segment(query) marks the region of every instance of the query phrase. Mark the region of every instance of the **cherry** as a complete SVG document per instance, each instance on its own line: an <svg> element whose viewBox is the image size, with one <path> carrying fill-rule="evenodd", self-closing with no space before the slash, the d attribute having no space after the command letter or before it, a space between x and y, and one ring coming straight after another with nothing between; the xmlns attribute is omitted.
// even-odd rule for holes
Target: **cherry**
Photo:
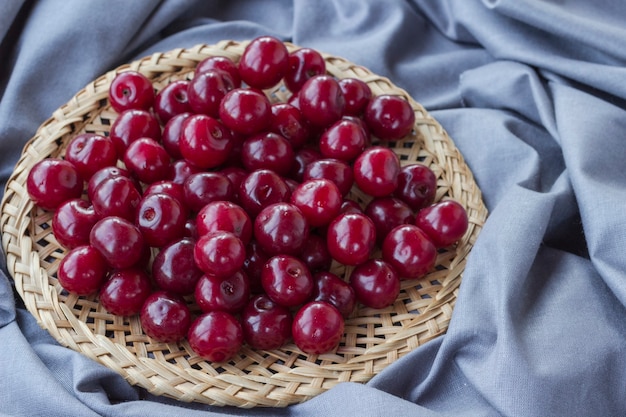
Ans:
<svg viewBox="0 0 626 417"><path fill-rule="evenodd" d="M323 271L315 274L313 278L314 280L314 287L312 296L312 300L317 301L325 301L333 305L339 310L343 317L349 317L354 310L356 305L356 296L355 291L352 286L335 274L327 271Z"/></svg>
<svg viewBox="0 0 626 417"><path fill-rule="evenodd" d="M248 278L245 273L240 270L228 277L222 278L210 275L203 275L197 283L194 294L195 301L203 312L215 311L219 310L234 314L239 312L244 308L248 301L250 294L250 287Z"/></svg>
<svg viewBox="0 0 626 417"><path fill-rule="evenodd" d="M344 199L341 206L340 213L358 213L362 214L364 213L362 207L357 202L353 200L348 198L344 198Z"/></svg>
<svg viewBox="0 0 626 417"><path fill-rule="evenodd" d="M364 214L354 213L345 213L336 217L330 224L327 231L327 245L329 252L334 259L343 264L348 265L357 265L366 261L369 257L374 247L376 240L376 231L375 226L371 219Z"/></svg>
<svg viewBox="0 0 626 417"><path fill-rule="evenodd" d="M238 194L241 206L248 212L251 217L255 217L260 213L262 209L274 203L287 202L290 196L291 192L288 186L282 177L274 171L266 169L252 171L241 183Z"/></svg>
<svg viewBox="0 0 626 417"><path fill-rule="evenodd" d="M108 270L108 264L100 252L91 246L87 245L82 245L73 248L65 254L60 263L57 273L57 277L61 286L69 292L79 295L89 295L97 292L104 281Z"/></svg>
<svg viewBox="0 0 626 417"><path fill-rule="evenodd" d="M170 172L170 156L162 145L153 139L149 138L141 138L132 142L128 147L124 155L123 160L126 167L130 171L141 181L147 184L166 179Z"/></svg>
<svg viewBox="0 0 626 417"><path fill-rule="evenodd" d="M101 169L95 172L89 180L87 186L87 195L89 200L93 200L96 188L100 183L109 178L124 177L131 179L131 175L129 171L123 168L115 166L109 166ZM133 183L137 186L138 186L138 183Z"/></svg>
<svg viewBox="0 0 626 417"><path fill-rule="evenodd" d="M183 237L185 232L186 214L186 210L179 200L167 194L159 193L145 195L140 202L137 211L136 224L144 237L144 241L148 246L160 248Z"/></svg>
<svg viewBox="0 0 626 417"><path fill-rule="evenodd" d="M180 203L184 211L187 212L187 207L184 206L185 201L185 197L184 188L183 184L178 183L168 180L163 180L152 183L146 187L143 193L144 198L151 194L166 194L175 199Z"/></svg>
<svg viewBox="0 0 626 417"><path fill-rule="evenodd" d="M277 84L284 76L287 72L288 66L289 53L285 45L279 40L271 36L262 36L254 39L246 46L240 58L239 65L239 72L242 80L251 87L262 89L270 88Z"/></svg>
<svg viewBox="0 0 626 417"><path fill-rule="evenodd" d="M403 138L411 132L414 126L415 120L415 113L410 103L402 97L390 95L380 95L374 97L369 101L364 114L364 119L373 134L379 138L385 140L397 140Z"/></svg>
<svg viewBox="0 0 626 417"><path fill-rule="evenodd" d="M264 208L254 220L253 234L263 250L270 255L284 254L295 255L299 254L303 249L309 234L309 226L305 217L302 213L295 205L287 203L275 203Z"/></svg>
<svg viewBox="0 0 626 417"><path fill-rule="evenodd" d="M437 178L433 171L425 165L416 163L404 166L400 169L398 176L398 185L393 195L403 201L412 209L417 211L433 203L436 195L437 183Z"/></svg>
<svg viewBox="0 0 626 417"><path fill-rule="evenodd" d="M345 98L345 114L355 116L359 116L363 113L371 98L372 94L370 86L360 79L354 78L346 78L339 80L339 86Z"/></svg>
<svg viewBox="0 0 626 417"><path fill-rule="evenodd" d="M209 116L201 114L196 114L184 120L179 141L180 151L184 158L197 167L205 169L217 167L223 163L227 159L232 148L231 135L227 128L222 125L219 121Z"/></svg>
<svg viewBox="0 0 626 417"><path fill-rule="evenodd" d="M400 291L401 283L396 271L391 265L380 259L371 259L355 267L351 273L349 278L351 286L354 290L357 300L366 307L381 309L393 304L398 296Z"/></svg>
<svg viewBox="0 0 626 417"><path fill-rule="evenodd" d="M220 116L219 112L220 104L227 93L234 89L234 82L228 73L218 70L208 70L198 73L196 73L194 77L189 83L187 92L188 96L189 105L193 111L198 114L204 114L216 118Z"/></svg>
<svg viewBox="0 0 626 417"><path fill-rule="evenodd" d="M88 181L93 174L100 169L117 164L117 152L115 146L110 138L92 133L82 133L72 138L66 149L65 159L73 164L82 179Z"/></svg>
<svg viewBox="0 0 626 417"><path fill-rule="evenodd" d="M285 85L291 92L298 92L307 80L316 75L320 75L326 73L326 64L322 55L314 49L310 48L301 48L290 53L288 59L288 70L284 77L284 81Z"/></svg>
<svg viewBox="0 0 626 417"><path fill-rule="evenodd" d="M240 206L229 201L215 201L207 204L199 211L196 217L196 226L198 235L203 236L212 232L222 231L231 232L240 239L245 246L250 242L252 235L252 222L247 212Z"/></svg>
<svg viewBox="0 0 626 417"><path fill-rule="evenodd" d="M308 354L320 354L332 351L338 347L344 332L344 320L338 309L329 303L322 301L311 301L298 310L294 317L292 325L292 335L295 343L299 349Z"/></svg>
<svg viewBox="0 0 626 417"><path fill-rule="evenodd" d="M271 121L271 103L265 94L251 89L239 88L231 91L226 94L222 100L219 107L218 113L222 123L234 132L249 135L260 132L268 128Z"/></svg>
<svg viewBox="0 0 626 417"><path fill-rule="evenodd" d="M152 107L155 99L155 95L152 83L147 77L139 72L131 70L128 70L123 72L116 74L111 83L109 89L108 96L111 107L119 113L128 109L141 109L146 110Z"/></svg>
<svg viewBox="0 0 626 417"><path fill-rule="evenodd" d="M203 169L196 166L192 164L188 161L184 159L179 159L173 161L170 165L170 173L168 177L172 182L182 185L193 173L203 172Z"/></svg>
<svg viewBox="0 0 626 417"><path fill-rule="evenodd" d="M378 242L381 243L387 234L395 227L404 224L410 224L414 222L414 216L413 212L409 206L401 200L391 197L382 197L372 199L367 205L364 212L375 224Z"/></svg>
<svg viewBox="0 0 626 417"><path fill-rule="evenodd" d="M152 277L156 285L163 290L180 295L187 295L193 293L197 282L203 274L195 263L194 254L195 240L185 237L162 248L155 256L151 269Z"/></svg>
<svg viewBox="0 0 626 417"><path fill-rule="evenodd" d="M327 248L326 239L318 234L310 233L308 238L299 256L300 258L313 273L322 270L326 270L330 269L332 262L332 258Z"/></svg>
<svg viewBox="0 0 626 417"><path fill-rule="evenodd" d="M249 171L261 169L268 169L272 170L278 174L284 176L288 174L294 162L294 152L290 143L283 137L275 133L270 132L266 132L251 136L243 142L242 155L242 161L245 168Z"/></svg>
<svg viewBox="0 0 626 417"><path fill-rule="evenodd" d="M433 204L420 210L416 217L415 223L419 228L425 232L437 248L442 248L450 246L462 238L468 228L468 217L465 208L455 200L445 200Z"/></svg>
<svg viewBox="0 0 626 417"><path fill-rule="evenodd" d="M162 133L161 142L164 148L173 159L178 160L183 157L180 151L179 141L182 129L183 122L193 114L189 112L182 112L184 113L177 114L171 117L164 126Z"/></svg>
<svg viewBox="0 0 626 417"><path fill-rule="evenodd" d="M224 278L231 276L241 269L245 260L246 253L244 244L235 234L224 231L215 231L199 237L195 245L194 252L194 258L197 265L205 274L212 275L217 277Z"/></svg>
<svg viewBox="0 0 626 417"><path fill-rule="evenodd" d="M437 250L435 246L426 234L417 226L410 224L405 224L392 229L387 235L383 241L382 246L382 258L394 268L401 279L410 279L421 278L434 267L437 255Z"/></svg>
<svg viewBox="0 0 626 417"><path fill-rule="evenodd" d="M216 55L217 56L209 56L198 63L194 72L196 74L210 70L220 70L226 72L231 78L235 88L239 88L241 83L241 79L237 65L229 57Z"/></svg>
<svg viewBox="0 0 626 417"><path fill-rule="evenodd" d="M251 240L246 247L246 258L241 269L245 272L249 279L251 293L256 294L262 293L263 291L261 280L262 271L267 261L271 257L266 253L265 253L256 240Z"/></svg>
<svg viewBox="0 0 626 417"><path fill-rule="evenodd" d="M319 145L320 153L326 158L333 158L345 161L350 162L362 153L368 140L366 133L361 124L351 119L340 119L323 132L319 140Z"/></svg>
<svg viewBox="0 0 626 417"><path fill-rule="evenodd" d="M288 255L276 255L269 259L262 270L261 279L262 286L265 292L271 300L285 307L294 307L303 303L309 299L313 290L313 278L311 272L307 267L299 258Z"/></svg>
<svg viewBox="0 0 626 417"><path fill-rule="evenodd" d="M190 113L193 111L190 105L188 97L188 91L190 82L187 80L175 80L163 88L156 96L154 105L154 109L161 122L164 124L177 115L185 113Z"/></svg>
<svg viewBox="0 0 626 417"><path fill-rule="evenodd" d="M118 157L123 157L128 146L134 141L140 138L146 137L151 138L157 141L161 139L161 129L159 121L153 114L146 110L131 109L121 112L111 125L109 136L113 142L117 151Z"/></svg>
<svg viewBox="0 0 626 417"><path fill-rule="evenodd" d="M343 199L341 193L335 183L327 179L311 179L304 182L297 186L291 195L291 203L299 209L305 217L310 226L315 227L324 226L330 223L339 213Z"/></svg>
<svg viewBox="0 0 626 417"><path fill-rule="evenodd" d="M133 180L124 176L112 176L101 181L93 190L91 200L94 209L100 218L110 216L117 216L131 221L135 220L138 205L141 199L141 195Z"/></svg>
<svg viewBox="0 0 626 417"><path fill-rule="evenodd" d="M49 158L37 162L31 169L28 174L26 182L26 188L31 200L37 205L45 210L53 211L64 202L67 200L80 197L83 189L83 180L75 166L71 162L58 158Z"/></svg>
<svg viewBox="0 0 626 417"><path fill-rule="evenodd" d="M354 176L353 169L346 162L331 158L329 159L324 158L310 162L305 168L303 174L303 181L314 179L328 179L335 183L340 191L342 196L347 196L351 189L354 183Z"/></svg>
<svg viewBox="0 0 626 417"><path fill-rule="evenodd" d="M289 142L294 150L301 148L309 140L310 132L305 119L298 108L286 103L279 102L271 105L271 111L272 115L269 130L282 136Z"/></svg>
<svg viewBox="0 0 626 417"><path fill-rule="evenodd" d="M229 179L223 173L210 171L211 172L200 172L191 174L183 184L184 192L184 201L191 211L197 212L202 209L205 205L214 201L219 201L232 200L234 196L233 186Z"/></svg>
<svg viewBox="0 0 626 417"><path fill-rule="evenodd" d="M196 354L208 361L215 362L225 362L232 358L240 349L243 343L243 332L240 323L232 314L222 311L212 311L203 314L193 321L190 327L187 338L190 346Z"/></svg>
<svg viewBox="0 0 626 417"><path fill-rule="evenodd" d="M129 221L119 217L112 216L103 218L95 224L90 233L90 244L98 250L112 268L122 269L132 267L140 261L144 252L144 238L139 228Z"/></svg>
<svg viewBox="0 0 626 417"><path fill-rule="evenodd" d="M241 323L245 342L254 349L267 350L278 349L287 343L291 338L291 331L293 319L290 310L286 307L274 302L266 294L260 294L250 299L246 306L241 314Z"/></svg>
<svg viewBox="0 0 626 417"><path fill-rule="evenodd" d="M66 248L71 249L75 247L84 245L89 243L89 235L92 228L99 219L95 211L89 202L79 198L75 198L66 201L57 208L54 214L52 222L52 228L54 236L59 244Z"/></svg>
<svg viewBox="0 0 626 417"><path fill-rule="evenodd" d="M109 278L102 284L99 294L99 299L100 303L109 313L121 316L131 316L140 313L140 312L145 301L151 293L151 285L149 276L144 270L137 268L130 268L116 271L110 274Z"/></svg>
<svg viewBox="0 0 626 417"><path fill-rule="evenodd" d="M307 165L312 162L323 158L320 152L313 148L301 148L296 151L294 157L294 162L288 175L291 178L298 182L302 182Z"/></svg>
<svg viewBox="0 0 626 417"><path fill-rule="evenodd" d="M340 119L344 112L345 106L345 100L342 92L337 80L329 75L316 75L307 80L298 93L299 100L299 108L306 119L313 125L321 128L325 128Z"/></svg>
<svg viewBox="0 0 626 417"><path fill-rule="evenodd" d="M155 291L148 296L144 302L140 311L140 321L143 330L148 336L157 341L164 343L174 343L180 341L186 336L192 321L192 314L184 299L180 296L163 291Z"/></svg>
<svg viewBox="0 0 626 417"><path fill-rule="evenodd" d="M400 163L398 156L390 149L379 146L375 146L367 149L360 154L354 162L353 168L354 174L354 181L359 188L371 196L377 197L388 196L397 188Z"/></svg>

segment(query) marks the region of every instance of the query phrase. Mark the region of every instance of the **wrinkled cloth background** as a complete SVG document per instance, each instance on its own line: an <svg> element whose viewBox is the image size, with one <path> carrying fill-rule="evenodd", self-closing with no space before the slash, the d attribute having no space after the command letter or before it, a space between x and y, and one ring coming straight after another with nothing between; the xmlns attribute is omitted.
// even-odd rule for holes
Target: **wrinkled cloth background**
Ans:
<svg viewBox="0 0 626 417"><path fill-rule="evenodd" d="M626 2L611 0L378 0L152 1L0 1L0 177L4 186L26 141L48 117L90 81L118 65L154 52L229 39L242 40L265 34L341 56L388 77L422 103L453 137L481 187L490 215L469 259L448 333L420 347L365 384L345 383L303 404L281 409L237 409L188 404L151 396L95 362L57 344L23 308L5 272L0 280L0 415L23 416L308 416L626 416L626 166Z"/></svg>

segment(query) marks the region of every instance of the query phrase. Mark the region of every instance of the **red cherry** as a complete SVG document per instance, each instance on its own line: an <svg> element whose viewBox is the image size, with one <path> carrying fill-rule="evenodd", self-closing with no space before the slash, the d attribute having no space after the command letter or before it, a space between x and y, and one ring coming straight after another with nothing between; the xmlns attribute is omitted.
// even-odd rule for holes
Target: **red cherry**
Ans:
<svg viewBox="0 0 626 417"><path fill-rule="evenodd" d="M216 311L224 311L234 314L239 312L244 308L248 301L250 294L250 287L248 278L245 273L240 270L228 277L224 278L208 275L203 275L199 280L196 286L194 294L195 301L203 312Z"/></svg>
<svg viewBox="0 0 626 417"><path fill-rule="evenodd" d="M354 162L353 166L354 174L354 181L361 190L374 197L381 197L390 195L397 187L400 168L400 161L398 157L391 149L379 146L375 146L367 149L360 154Z"/></svg>
<svg viewBox="0 0 626 417"><path fill-rule="evenodd" d="M74 165L66 160L55 158L49 158L36 163L29 172L26 182L27 191L32 201L40 207L46 210L54 211L60 205L67 200L81 197L83 186L83 181Z"/></svg>
<svg viewBox="0 0 626 417"><path fill-rule="evenodd" d="M329 75L318 75L312 77L303 85L298 94L299 100L299 108L306 119L313 125L321 128L329 126L333 123L340 119L344 112L345 106L345 100L342 92L337 80L333 77Z"/></svg>
<svg viewBox="0 0 626 417"><path fill-rule="evenodd" d="M452 200L445 200L424 208L418 212L415 223L419 228L425 232L437 248L449 247L462 238L468 228L468 218L467 213L464 207L456 201Z"/></svg>
<svg viewBox="0 0 626 417"><path fill-rule="evenodd" d="M364 117L366 123L374 135L383 140L397 140L402 138L409 134L414 127L415 119L415 113L410 103L403 98L397 96L387 95L379 95L370 100L365 110Z"/></svg>
<svg viewBox="0 0 626 417"><path fill-rule="evenodd" d="M382 248L382 258L394 268L401 279L413 279L420 278L432 269L436 263L437 251L435 246L429 238L421 229L414 225L406 224L397 227L390 231L383 241Z"/></svg>
<svg viewBox="0 0 626 417"><path fill-rule="evenodd" d="M307 240L309 232L309 226L305 217L297 207L288 203L277 203L268 206L263 209L254 220L254 236L264 251L271 255L283 254L296 255L301 252Z"/></svg>
<svg viewBox="0 0 626 417"><path fill-rule="evenodd" d="M74 248L65 254L60 263L57 275L58 280L62 287L71 293L79 295L89 295L98 291L105 279L108 269L108 264L100 252L91 246L87 245L83 245Z"/></svg>
<svg viewBox="0 0 626 417"><path fill-rule="evenodd" d="M326 73L326 64L322 55L317 51L311 48L301 48L290 53L288 59L288 70L284 78L285 85L291 92L298 92L307 80L316 75L320 75Z"/></svg>
<svg viewBox="0 0 626 417"><path fill-rule="evenodd" d="M293 339L299 349L308 354L321 354L333 351L338 347L344 332L344 320L341 314L337 308L326 302L322 301L313 301L300 308L294 317L292 328L292 333Z"/></svg>
<svg viewBox="0 0 626 417"><path fill-rule="evenodd" d="M99 293L99 300L101 304L109 313L121 316L131 316L140 313L142 307L145 301L151 293L151 286L150 279L146 272L138 268L120 270L113 272L102 286Z"/></svg>
<svg viewBox="0 0 626 417"><path fill-rule="evenodd" d="M261 92L249 89L239 88L231 91L226 94L220 104L219 109L219 116L222 123L234 132L249 135L260 132L268 128L271 121L271 105L269 99Z"/></svg>
<svg viewBox="0 0 626 417"><path fill-rule="evenodd" d="M271 88L279 82L284 76L288 69L288 59L289 53L285 45L279 40L271 36L262 36L254 39L246 46L240 58L239 65L239 71L241 78L245 83L254 88L263 89Z"/></svg>
<svg viewBox="0 0 626 417"><path fill-rule="evenodd" d="M313 278L311 272L303 262L298 258L288 255L276 255L269 259L266 263L262 271L261 280L262 286L269 298L281 305L288 307L295 307L305 302L311 296L313 289Z"/></svg>
<svg viewBox="0 0 626 417"><path fill-rule="evenodd" d="M164 343L174 343L179 341L186 336L192 321L192 313L182 297L163 291L157 291L150 294L145 300L140 312L140 322L145 333L154 340Z"/></svg>
<svg viewBox="0 0 626 417"><path fill-rule="evenodd" d="M88 181L95 172L103 168L110 166L115 166L117 162L117 152L114 144L110 138L96 134L90 133L83 133L74 137L69 143L66 149L65 159L73 164L79 174L84 180Z"/></svg>
<svg viewBox="0 0 626 417"><path fill-rule="evenodd" d="M196 264L194 258L194 252L195 242L192 238L185 237L162 248L155 256L151 270L153 280L158 287L166 291L181 295L187 295L193 293L197 282L203 274Z"/></svg>
<svg viewBox="0 0 626 417"><path fill-rule="evenodd" d="M380 259L371 259L354 268L350 275L350 284L355 291L356 299L365 306L370 308L381 309L393 304L399 295L401 285L400 280L394 268L386 262Z"/></svg>
<svg viewBox="0 0 626 417"><path fill-rule="evenodd" d="M357 265L366 261L372 252L376 241L376 233L375 226L370 218L363 214L355 213L345 213L336 217L330 224L327 231L327 245L329 252L334 259L343 264L348 265Z"/></svg>
<svg viewBox="0 0 626 417"><path fill-rule="evenodd" d="M143 236L139 229L131 222L122 218L121 217L104 217L95 224L90 233L90 244L98 250L113 268L122 269L131 267L138 263L141 259L145 249Z"/></svg>
<svg viewBox="0 0 626 417"><path fill-rule="evenodd" d="M203 314L193 321L188 333L188 340L190 345L194 352L207 361L216 362L225 362L231 359L240 349L243 343L243 332L239 322L232 314L222 311L214 311Z"/></svg>
<svg viewBox="0 0 626 417"><path fill-rule="evenodd" d="M128 109L141 109L146 110L151 108L154 102L155 95L152 83L146 76L136 71L129 70L117 74L111 82L108 95L111 106L118 113Z"/></svg>
<svg viewBox="0 0 626 417"><path fill-rule="evenodd" d="M254 349L267 350L277 349L281 347L291 339L292 315L289 309L274 302L264 294L260 294L249 300L241 315L241 321L245 342Z"/></svg>
<svg viewBox="0 0 626 417"><path fill-rule="evenodd" d="M60 205L56 210L52 222L52 227L53 233L57 241L64 247L69 249L89 243L89 235L92 228L99 219L95 211L88 201L78 198L68 200Z"/></svg>
<svg viewBox="0 0 626 417"><path fill-rule="evenodd" d="M333 305L339 310L343 317L348 317L353 312L356 305L356 298L355 291L352 286L335 274L327 271L319 272L314 275L314 288L312 298L315 301L325 301Z"/></svg>
<svg viewBox="0 0 626 417"><path fill-rule="evenodd" d="M217 120L209 116L201 114L196 114L186 119L183 123L179 144L181 153L186 160L198 167L204 169L213 168L218 166L225 162L229 155L233 145L231 139L231 135L227 128Z"/></svg>
<svg viewBox="0 0 626 417"><path fill-rule="evenodd" d="M223 231L212 232L200 237L196 243L194 251L194 258L198 267L206 274L224 278L231 276L241 269L245 260L245 246L239 238L232 233Z"/></svg>

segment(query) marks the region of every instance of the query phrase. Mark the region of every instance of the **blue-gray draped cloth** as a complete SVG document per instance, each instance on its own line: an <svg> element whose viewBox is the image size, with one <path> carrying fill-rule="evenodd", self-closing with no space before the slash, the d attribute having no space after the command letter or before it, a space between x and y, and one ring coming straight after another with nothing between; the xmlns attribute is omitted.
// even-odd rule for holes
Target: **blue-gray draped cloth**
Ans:
<svg viewBox="0 0 626 417"><path fill-rule="evenodd" d="M243 40L266 34L345 58L389 78L427 108L452 137L475 176L490 215L470 255L447 333L415 349L365 384L343 383L307 402L280 409L243 409L183 403L149 394L129 384L115 372L55 342L23 307L6 272L0 276L0 415L21 416L308 416L626 416L626 2L619 0L263 0L168 0L156 1L12 0L0 2L0 173L3 185L12 171L24 145L49 116L89 82L116 66L155 52L215 43L224 39Z"/></svg>

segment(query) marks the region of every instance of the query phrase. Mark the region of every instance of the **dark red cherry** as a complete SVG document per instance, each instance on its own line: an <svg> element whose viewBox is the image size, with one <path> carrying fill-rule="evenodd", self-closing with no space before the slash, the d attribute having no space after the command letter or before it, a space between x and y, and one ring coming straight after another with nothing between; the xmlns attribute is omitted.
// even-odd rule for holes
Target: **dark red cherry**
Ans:
<svg viewBox="0 0 626 417"><path fill-rule="evenodd" d="M81 196L83 188L83 180L73 164L65 160L57 158L49 158L36 163L31 169L28 174L26 182L26 189L32 201L43 209L53 211L64 202L70 199L78 198Z"/></svg>

